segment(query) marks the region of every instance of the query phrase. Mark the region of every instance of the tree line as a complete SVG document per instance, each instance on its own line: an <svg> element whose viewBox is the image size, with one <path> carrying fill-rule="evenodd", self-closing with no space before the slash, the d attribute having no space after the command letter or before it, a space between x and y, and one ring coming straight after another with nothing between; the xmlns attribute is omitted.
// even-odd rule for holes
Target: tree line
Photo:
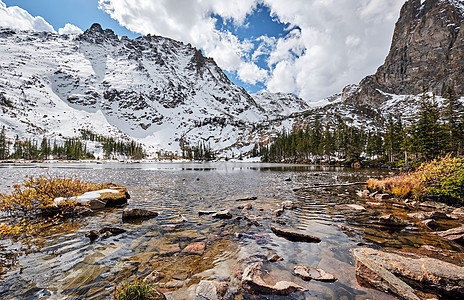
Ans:
<svg viewBox="0 0 464 300"><path fill-rule="evenodd" d="M464 112L463 105L449 87L443 97L443 104L439 105L436 97L424 91L421 97L418 108L414 116L408 120L403 120L399 114L390 114L383 122L380 128L368 128L348 125L341 116L337 116L332 120L325 122L317 116L310 122L305 127L279 133L269 145L255 145L251 156L260 156L264 162L300 162L317 163L322 161L329 164L336 162L351 163L355 162L366 163L377 163L408 164L430 160L450 153L454 156L462 156L464 151Z"/></svg>
<svg viewBox="0 0 464 300"><path fill-rule="evenodd" d="M90 159L95 159L95 155L87 149L87 141L100 142L96 147L101 147L105 158L113 158L119 155L135 159L143 159L146 155L142 145L133 141L123 141L117 140L111 137L107 137L96 134L88 130L81 130L81 136L77 138L65 138L61 141L53 140L53 141L44 136L41 141L34 139L21 139L17 135L13 141L8 139L6 127L4 125L0 132L0 160L13 159L40 160L47 159L65 159L69 160Z"/></svg>

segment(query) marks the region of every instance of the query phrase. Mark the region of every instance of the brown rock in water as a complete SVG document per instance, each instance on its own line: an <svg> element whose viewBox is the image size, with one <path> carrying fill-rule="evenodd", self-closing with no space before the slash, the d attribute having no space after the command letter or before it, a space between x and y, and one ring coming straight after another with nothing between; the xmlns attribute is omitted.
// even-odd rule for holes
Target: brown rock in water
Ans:
<svg viewBox="0 0 464 300"><path fill-rule="evenodd" d="M400 219L395 216L391 214L387 214L379 216L377 220L373 222L373 223L385 226L398 227L404 227L408 225L409 225L409 223L401 219Z"/></svg>
<svg viewBox="0 0 464 300"><path fill-rule="evenodd" d="M253 294L262 294L277 295L286 296L292 293L306 291L304 287L298 285L292 282L284 281L270 282L266 282L263 278L264 273L263 266L263 262L257 262L251 264L247 266L243 273L242 278L242 286L248 293Z"/></svg>
<svg viewBox="0 0 464 300"><path fill-rule="evenodd" d="M158 216L158 212L148 210L144 209L136 208L125 208L122 214L122 219L124 220L141 218L145 218L154 217Z"/></svg>
<svg viewBox="0 0 464 300"><path fill-rule="evenodd" d="M298 242L309 242L318 243L322 240L320 238L307 234L302 233L288 230L275 227L276 226L270 226L271 230L278 236L285 238L291 241Z"/></svg>
<svg viewBox="0 0 464 300"><path fill-rule="evenodd" d="M294 269L294 273L301 278L308 281L312 279L318 281L329 282L333 282L337 280L337 278L331 274L330 274L323 270L312 266L295 266Z"/></svg>
<svg viewBox="0 0 464 300"><path fill-rule="evenodd" d="M434 234L435 234L442 237L447 240L451 241L464 245L464 225L462 225L462 226L444 231L434 232Z"/></svg>
<svg viewBox="0 0 464 300"><path fill-rule="evenodd" d="M203 242L194 242L190 244L181 251L182 254L191 255L203 255L205 251L206 244Z"/></svg>
<svg viewBox="0 0 464 300"><path fill-rule="evenodd" d="M284 260L282 257L276 254L273 254L272 256L267 259L271 262L276 262Z"/></svg>
<svg viewBox="0 0 464 300"><path fill-rule="evenodd" d="M357 204L340 204L335 206L335 209L342 210L357 210L361 211L366 209L362 206Z"/></svg>
<svg viewBox="0 0 464 300"><path fill-rule="evenodd" d="M247 195L241 195L237 196L226 197L225 201L249 201L256 200L257 198L257 196Z"/></svg>
<svg viewBox="0 0 464 300"><path fill-rule="evenodd" d="M409 282L414 282L419 286L439 292L445 298L451 295L454 298L464 297L464 268L453 264L436 259L425 257L413 258L407 257L397 254L385 252L368 248L358 248L353 250L353 254L357 259L357 275L367 283L379 289L387 290L405 299L419 299L414 293L413 289L399 278L403 278Z"/></svg>
<svg viewBox="0 0 464 300"><path fill-rule="evenodd" d="M100 235L100 233L96 230L90 230L90 231L85 233L85 237L88 237L92 242L96 240Z"/></svg>
<svg viewBox="0 0 464 300"><path fill-rule="evenodd" d="M113 235L117 235L126 232L126 230L121 228L113 227L104 227L99 230L99 233L102 235L108 232L112 234Z"/></svg>
<svg viewBox="0 0 464 300"><path fill-rule="evenodd" d="M88 206L76 206L74 209L74 213L79 216L87 216L93 213L93 210Z"/></svg>
<svg viewBox="0 0 464 300"><path fill-rule="evenodd" d="M232 218L232 214L228 211L230 210L226 210L218 212L217 212L212 215L213 218L224 219L230 219Z"/></svg>

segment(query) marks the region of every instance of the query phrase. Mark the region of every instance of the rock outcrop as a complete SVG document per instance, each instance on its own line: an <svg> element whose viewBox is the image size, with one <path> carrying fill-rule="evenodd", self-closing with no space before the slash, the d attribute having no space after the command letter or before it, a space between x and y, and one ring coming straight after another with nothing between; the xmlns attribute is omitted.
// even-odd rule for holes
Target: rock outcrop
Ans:
<svg viewBox="0 0 464 300"><path fill-rule="evenodd" d="M360 248L352 250L357 260L356 273L362 283L384 291L388 291L391 293L404 299L419 299L413 287L422 290L430 290L435 292L444 299L458 299L464 296L464 268L456 265L433 258L423 257L408 257L397 254L385 252L368 248Z"/></svg>
<svg viewBox="0 0 464 300"><path fill-rule="evenodd" d="M457 95L464 96L464 67L464 25L464 5L462 1L456 0L408 0L402 7L399 19L396 24L390 51L383 65L379 67L376 73L363 79L355 92L346 99L350 103L377 106L389 98L383 93L395 94L416 95L422 92L424 86L438 95L443 95L447 87L451 87Z"/></svg>

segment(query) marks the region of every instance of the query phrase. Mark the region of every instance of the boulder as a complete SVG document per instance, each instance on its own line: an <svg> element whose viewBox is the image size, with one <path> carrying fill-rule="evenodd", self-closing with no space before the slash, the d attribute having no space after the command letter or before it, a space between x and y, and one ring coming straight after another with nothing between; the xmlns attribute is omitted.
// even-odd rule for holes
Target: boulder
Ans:
<svg viewBox="0 0 464 300"><path fill-rule="evenodd" d="M131 198L125 187L119 186L112 184L107 184L107 188L105 189L95 191L87 192L83 194L76 197L71 197L71 199L77 201L77 203L90 207L93 210L98 210L103 209L107 207L113 207L122 205L127 204L127 200ZM58 203L67 200L69 200L62 197L57 198L53 201L58 204Z"/></svg>
<svg viewBox="0 0 464 300"><path fill-rule="evenodd" d="M283 281L272 282L266 273L266 282L263 278L265 274L262 262L257 262L251 264L245 268L242 277L242 286L248 293L253 294L262 294L275 295L286 296L292 293L306 291L305 288L294 283L293 282Z"/></svg>
<svg viewBox="0 0 464 300"><path fill-rule="evenodd" d="M212 215L213 218L224 219L230 219L232 218L232 214L228 211L230 210L222 210L224 211L217 212Z"/></svg>
<svg viewBox="0 0 464 300"><path fill-rule="evenodd" d="M298 276L304 280L308 281L312 279L318 281L329 282L333 282L337 280L336 277L331 274L330 274L323 270L312 266L295 266L294 269L294 273Z"/></svg>
<svg viewBox="0 0 464 300"><path fill-rule="evenodd" d="M148 210L139 208L125 208L122 214L122 219L124 220L142 218L147 218L154 217L158 216L158 212Z"/></svg>
<svg viewBox="0 0 464 300"><path fill-rule="evenodd" d="M194 242L190 244L181 251L181 254L192 255L203 255L205 251L206 245L204 242Z"/></svg>
<svg viewBox="0 0 464 300"><path fill-rule="evenodd" d="M216 287L213 283L212 281L203 280L202 279L196 288L195 293L195 300L219 300L217 293Z"/></svg>
<svg viewBox="0 0 464 300"><path fill-rule="evenodd" d="M292 210L296 208L297 207L295 203L291 201L283 201L281 204L282 209Z"/></svg>
<svg viewBox="0 0 464 300"><path fill-rule="evenodd" d="M451 295L455 298L464 297L464 268L453 264L436 259L427 257L421 257L415 258L407 257L397 254L385 252L368 248L358 248L353 250L354 255L357 259L357 275L374 287L389 291L405 299L419 299L415 294L412 288L403 281L401 279L411 283L430 290L434 290L439 293L445 298Z"/></svg>
<svg viewBox="0 0 464 300"><path fill-rule="evenodd" d="M464 245L464 225L462 225L462 226L444 231L434 232L434 234L435 234L442 237L447 240L451 241Z"/></svg>
<svg viewBox="0 0 464 300"><path fill-rule="evenodd" d="M276 226L270 226L271 230L278 236L285 238L291 241L298 242L311 242L318 243L322 240L320 238L307 234L288 230L280 228L274 227Z"/></svg>

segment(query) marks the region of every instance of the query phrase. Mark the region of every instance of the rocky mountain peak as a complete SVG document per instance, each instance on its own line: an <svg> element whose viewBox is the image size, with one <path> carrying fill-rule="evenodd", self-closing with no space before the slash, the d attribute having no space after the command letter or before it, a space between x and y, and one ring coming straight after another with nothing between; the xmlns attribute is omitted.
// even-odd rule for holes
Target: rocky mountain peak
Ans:
<svg viewBox="0 0 464 300"><path fill-rule="evenodd" d="M79 36L78 40L84 40L91 43L102 44L106 42L107 41L114 41L118 40L118 38L115 34L113 30L109 29L105 29L104 31L100 24L96 23L95 22L92 26Z"/></svg>
<svg viewBox="0 0 464 300"><path fill-rule="evenodd" d="M352 102L377 106L388 98L384 93L395 94L419 94L425 88L439 95L443 94L449 85L459 95L464 95L464 44L464 4L462 0L408 0L402 7L399 19L396 24L390 51L383 65L379 67L376 73L363 79L360 84L357 92L348 99Z"/></svg>

